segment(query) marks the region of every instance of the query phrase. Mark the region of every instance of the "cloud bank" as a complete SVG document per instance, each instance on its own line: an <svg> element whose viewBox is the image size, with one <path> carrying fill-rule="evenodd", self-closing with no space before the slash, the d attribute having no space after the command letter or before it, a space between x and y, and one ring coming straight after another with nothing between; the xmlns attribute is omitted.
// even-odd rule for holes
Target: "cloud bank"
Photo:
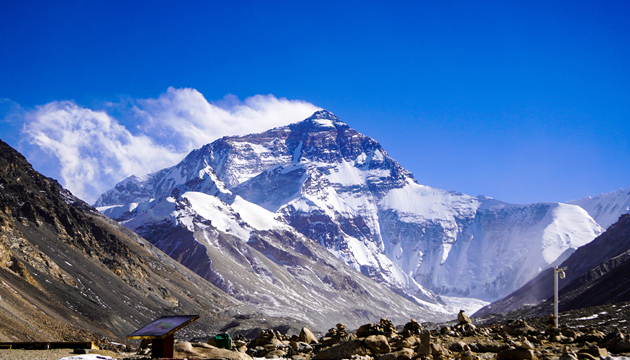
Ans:
<svg viewBox="0 0 630 360"><path fill-rule="evenodd" d="M219 102L209 102L195 89L170 89L156 99L136 99L106 104L105 109L93 109L82 107L71 101L58 101L39 106L23 113L24 125L22 131L29 146L27 155L39 171L59 179L62 185L87 202L93 203L99 195L130 175L144 175L175 164L192 150L227 135L240 135L257 132L299 121L309 116L320 108L307 102L296 100L279 99L271 95L257 95L241 101L234 96L229 95Z"/></svg>

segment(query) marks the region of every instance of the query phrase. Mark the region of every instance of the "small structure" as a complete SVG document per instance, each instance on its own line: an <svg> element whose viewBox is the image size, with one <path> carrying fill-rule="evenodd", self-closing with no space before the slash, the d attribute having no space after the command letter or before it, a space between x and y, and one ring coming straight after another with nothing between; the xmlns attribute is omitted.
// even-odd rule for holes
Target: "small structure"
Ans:
<svg viewBox="0 0 630 360"><path fill-rule="evenodd" d="M147 339L152 340L152 358L172 358L174 345L174 333L178 330L198 319L200 315L179 315L175 316L163 316L144 326L126 337L128 339Z"/></svg>

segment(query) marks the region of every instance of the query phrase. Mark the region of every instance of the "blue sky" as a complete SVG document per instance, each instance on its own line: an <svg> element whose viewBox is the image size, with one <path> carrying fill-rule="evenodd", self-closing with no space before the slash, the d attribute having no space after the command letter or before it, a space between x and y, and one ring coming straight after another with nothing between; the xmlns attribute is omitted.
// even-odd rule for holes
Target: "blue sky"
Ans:
<svg viewBox="0 0 630 360"><path fill-rule="evenodd" d="M94 187L75 190L87 199L102 187L134 170L147 171L175 159L197 143L186 137L170 144L168 114L180 125L190 124L169 106L185 106L193 101L209 116L222 108L229 113L222 121L276 125L318 107L330 110L351 126L376 140L423 184L473 195L485 194L508 202L566 201L630 186L630 2L616 1L419 1L412 2L328 1L221 2L217 1L73 1L57 2L8 0L0 3L0 123L0 138L24 153L37 169L66 183L71 189L102 174L107 180ZM129 148L105 155L96 147L79 159L98 159L90 172L63 173L60 167L74 166L68 157L61 159L34 134L53 136L57 125L74 132L84 118L99 126L89 132L95 142L104 120L109 124L109 135L128 145L150 143L154 157L136 158L136 166L98 167L105 161L125 163ZM54 122L48 115L63 108L76 122ZM200 129L217 129L208 140L240 126L215 126L211 121ZM254 107L266 120L255 120L247 110ZM64 154L87 150L79 145ZM203 105L197 94L202 94L210 106ZM156 120L163 131L160 136L155 129ZM159 157L159 149L170 153Z"/></svg>

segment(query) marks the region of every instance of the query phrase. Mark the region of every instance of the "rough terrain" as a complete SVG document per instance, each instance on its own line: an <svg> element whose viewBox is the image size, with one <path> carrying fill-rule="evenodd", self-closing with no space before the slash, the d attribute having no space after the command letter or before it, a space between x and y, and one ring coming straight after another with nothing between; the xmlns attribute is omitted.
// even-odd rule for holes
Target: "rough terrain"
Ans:
<svg viewBox="0 0 630 360"><path fill-rule="evenodd" d="M0 341L42 341L95 340L108 339L120 342L128 334L162 315L183 314L200 314L200 319L184 330L183 334L191 337L205 334L210 330L285 326L299 328L306 324L291 319L268 316L234 299L166 255L142 238L106 217L65 190L55 181L36 172L24 157L0 140ZM240 317L238 324L233 324L235 317Z"/></svg>

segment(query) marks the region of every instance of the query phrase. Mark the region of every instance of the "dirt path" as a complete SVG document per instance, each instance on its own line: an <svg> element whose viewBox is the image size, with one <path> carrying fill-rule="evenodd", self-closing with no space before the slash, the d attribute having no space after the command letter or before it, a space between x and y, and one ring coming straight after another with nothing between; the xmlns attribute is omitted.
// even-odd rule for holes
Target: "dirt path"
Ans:
<svg viewBox="0 0 630 360"><path fill-rule="evenodd" d="M18 350L0 349L0 360L59 360L65 357L80 356L73 353L74 349L63 349L41 350ZM114 359L122 359L121 354L117 354L111 351L103 350L93 350L89 353L108 356Z"/></svg>

